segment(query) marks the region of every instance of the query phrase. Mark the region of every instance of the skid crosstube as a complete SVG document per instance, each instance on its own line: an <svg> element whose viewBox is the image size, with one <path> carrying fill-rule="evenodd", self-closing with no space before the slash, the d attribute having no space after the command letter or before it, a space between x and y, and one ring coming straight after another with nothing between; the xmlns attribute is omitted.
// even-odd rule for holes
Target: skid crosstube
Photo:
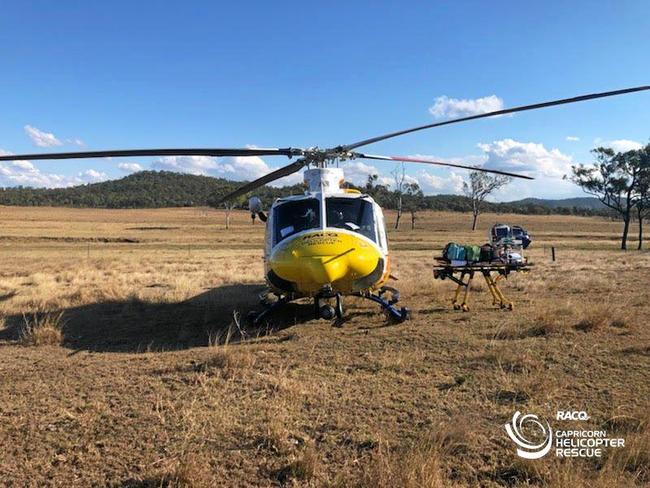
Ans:
<svg viewBox="0 0 650 488"><path fill-rule="evenodd" d="M407 307L402 307L398 308L394 305L400 300L400 295L398 290L391 287L385 286L374 292L359 292L351 295L367 299L379 304L389 320L398 323L410 319L411 313ZM338 293L330 294L318 295L314 297L314 310L315 318L336 318L335 323L340 325L343 321L343 296ZM267 292L260 295L260 302L265 308L260 312L250 312L249 318L255 326L259 325L268 315L277 309L296 299L296 297L285 295L278 296L274 301L269 298L270 292ZM335 299L336 303L335 307L332 307L331 317L324 315L321 305L321 300ZM384 297L387 293L390 297L388 298Z"/></svg>
<svg viewBox="0 0 650 488"><path fill-rule="evenodd" d="M411 315L410 309L406 307L401 307L398 309L395 305L400 299L399 291L391 287L385 286L380 288L377 293L368 292L364 293L358 293L355 295L372 301L380 305L382 309L389 319L399 323L404 321L410 319ZM385 293L390 293L391 297L388 299L384 298Z"/></svg>

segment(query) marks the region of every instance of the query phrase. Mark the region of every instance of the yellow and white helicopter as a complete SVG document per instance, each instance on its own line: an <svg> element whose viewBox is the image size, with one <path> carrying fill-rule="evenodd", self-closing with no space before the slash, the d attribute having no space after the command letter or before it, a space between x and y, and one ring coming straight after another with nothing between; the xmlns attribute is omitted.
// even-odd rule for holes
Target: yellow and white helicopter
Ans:
<svg viewBox="0 0 650 488"><path fill-rule="evenodd" d="M390 275L390 259L382 209L370 196L343 187L344 171L333 164L342 161L362 159L430 164L500 174L518 178L533 179L529 176L495 170L403 156L384 156L356 152L357 148L420 130L483 118L647 90L650 86L641 86L516 107L423 125L327 149L317 148L212 148L148 149L93 151L0 156L0 161L118 157L195 155L218 157L229 156L286 156L297 160L250 183L225 196L220 203L246 194L261 186L309 167L304 174L307 190L305 194L277 199L272 205L267 218L258 198L250 198L250 211L266 220L265 263L265 278L270 292L261 298L266 309L253 318L258 323L272 310L290 301L305 297L313 299L317 318L343 318L342 296L355 295L376 301L393 320L402 321L409 317L409 309L395 307L399 299L399 291L386 285ZM335 301L335 306L324 302Z"/></svg>

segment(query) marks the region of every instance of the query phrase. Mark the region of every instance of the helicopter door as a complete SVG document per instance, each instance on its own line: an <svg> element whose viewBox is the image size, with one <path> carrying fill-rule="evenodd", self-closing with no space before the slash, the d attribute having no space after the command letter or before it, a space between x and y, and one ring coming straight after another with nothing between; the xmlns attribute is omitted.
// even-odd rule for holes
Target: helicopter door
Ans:
<svg viewBox="0 0 650 488"><path fill-rule="evenodd" d="M388 249L387 238L386 233L385 222L382 209L377 203L373 203L376 226L378 238L377 242L384 253L388 253Z"/></svg>

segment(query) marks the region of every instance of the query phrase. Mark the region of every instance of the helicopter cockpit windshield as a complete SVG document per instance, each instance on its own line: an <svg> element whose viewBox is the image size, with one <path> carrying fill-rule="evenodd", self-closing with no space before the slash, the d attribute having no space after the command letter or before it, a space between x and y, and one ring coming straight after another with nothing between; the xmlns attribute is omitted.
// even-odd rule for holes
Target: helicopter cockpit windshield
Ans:
<svg viewBox="0 0 650 488"><path fill-rule="evenodd" d="M274 217L275 237L274 242L277 243L292 235L302 231L320 227L320 209L319 200L314 198L289 201L276 207Z"/></svg>
<svg viewBox="0 0 650 488"><path fill-rule="evenodd" d="M341 198L331 197L326 199L326 223L327 227L335 227L350 230L361 234L375 242L377 241L375 222L373 215L373 208L371 203L361 198Z"/></svg>

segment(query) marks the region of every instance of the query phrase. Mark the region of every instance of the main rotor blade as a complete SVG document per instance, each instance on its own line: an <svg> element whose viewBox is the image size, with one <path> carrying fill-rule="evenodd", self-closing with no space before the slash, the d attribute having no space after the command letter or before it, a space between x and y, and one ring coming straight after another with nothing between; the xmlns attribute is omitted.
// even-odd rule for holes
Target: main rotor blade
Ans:
<svg viewBox="0 0 650 488"><path fill-rule="evenodd" d="M534 180L534 177L497 170L485 169L480 167L476 167L452 163L441 162L427 159L415 158L404 156L388 156L354 153L355 157L367 159L393 161L400 161L412 163L422 163L442 166L459 168L490 173L498 174L511 177L532 180Z"/></svg>
<svg viewBox="0 0 650 488"><path fill-rule="evenodd" d="M303 150L295 148L173 148L169 149L140 149L118 150L89 151L75 152L43 153L14 155L4 155L0 156L0 161L27 160L54 160L71 159L117 157L171 156L208 156L212 157L233 156L268 156L281 155L290 157L301 155Z"/></svg>
<svg viewBox="0 0 650 488"><path fill-rule="evenodd" d="M518 112L543 108L553 106L566 104L619 95L647 90L649 90L650 86L641 86L612 91L590 94L522 106L469 116L420 126L390 133L367 139L348 145L340 146L335 149L345 151L349 151L356 148L402 135L426 129L467 121L499 115L503 115Z"/></svg>
<svg viewBox="0 0 650 488"><path fill-rule="evenodd" d="M228 194L219 200L216 205L218 205L232 199L245 194L253 190L270 182L292 174L303 168L308 162L304 159L299 159L299 160L272 172L247 184Z"/></svg>

